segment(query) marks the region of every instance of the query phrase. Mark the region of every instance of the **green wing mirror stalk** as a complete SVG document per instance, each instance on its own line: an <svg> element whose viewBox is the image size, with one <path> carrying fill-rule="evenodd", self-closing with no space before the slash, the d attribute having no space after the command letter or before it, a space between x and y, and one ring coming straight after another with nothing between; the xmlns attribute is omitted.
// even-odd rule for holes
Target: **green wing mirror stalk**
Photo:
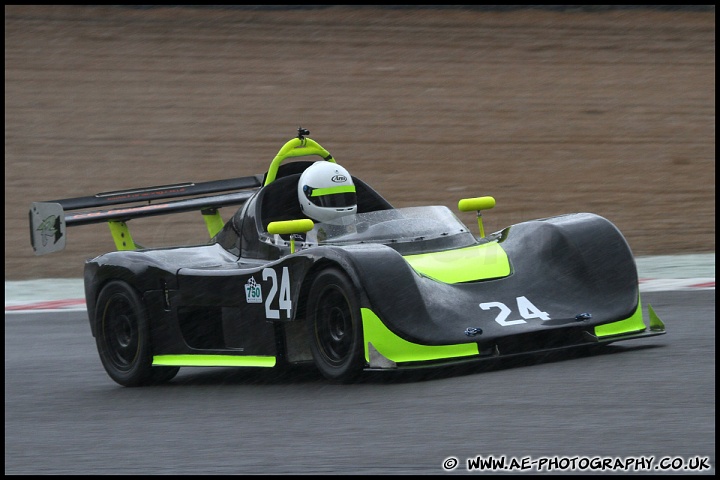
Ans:
<svg viewBox="0 0 720 480"><path fill-rule="evenodd" d="M309 219L299 219L295 220L269 222L267 229L270 234L290 235L290 241L291 253L295 253L295 241L293 234L305 233L311 230L314 226L314 222Z"/></svg>
<svg viewBox="0 0 720 480"><path fill-rule="evenodd" d="M477 211L477 215L480 237L485 237L481 211L492 209L496 204L494 197L488 196L480 197L461 199L458 203L459 210L464 212L473 211Z"/></svg>

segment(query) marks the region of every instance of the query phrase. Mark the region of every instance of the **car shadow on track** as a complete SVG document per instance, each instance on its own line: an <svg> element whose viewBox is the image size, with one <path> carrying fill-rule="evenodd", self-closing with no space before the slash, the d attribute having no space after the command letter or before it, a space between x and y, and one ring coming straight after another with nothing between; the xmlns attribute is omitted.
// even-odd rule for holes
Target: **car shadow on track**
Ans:
<svg viewBox="0 0 720 480"><path fill-rule="evenodd" d="M354 384L390 384L423 382L506 370L607 355L613 355L657 348L663 346L658 344L632 346L609 345L591 348L576 348L547 352L509 356L500 358L493 358L460 364L388 371L366 371ZM304 384L336 384L324 378L312 364L267 369L263 368L205 368L199 369L183 368L175 379L163 387L201 385L281 385Z"/></svg>
<svg viewBox="0 0 720 480"><path fill-rule="evenodd" d="M363 383L402 383L421 382L480 374L514 369L594 357L632 352L660 347L662 345L648 345L628 346L606 345L606 346L589 348L581 347L538 353L520 354L498 358L490 358L461 364L409 370L402 370L382 372L367 372L367 376L363 378Z"/></svg>

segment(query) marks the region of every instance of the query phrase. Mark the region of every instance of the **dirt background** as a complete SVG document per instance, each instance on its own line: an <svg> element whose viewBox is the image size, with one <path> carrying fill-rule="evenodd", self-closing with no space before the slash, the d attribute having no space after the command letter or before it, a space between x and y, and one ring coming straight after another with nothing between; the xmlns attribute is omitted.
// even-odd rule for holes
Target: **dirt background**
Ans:
<svg viewBox="0 0 720 480"><path fill-rule="evenodd" d="M126 188L236 177L264 172L279 149L302 126L355 175L366 180L396 206L441 204L449 206L470 226L477 229L474 214L456 212L459 198L492 194L498 206L483 216L487 233L520 221L585 210L605 216L622 230L636 255L715 252L715 7L707 11L612 10L551 12L538 10L391 9L339 7L305 10L190 8L135 8L72 6L5 6L5 280L82 277L83 260L114 248L108 228L101 224L71 228L65 252L36 258L29 243L28 212L31 202L88 195ZM131 221L136 241L146 245L205 242L208 236L199 213Z"/></svg>

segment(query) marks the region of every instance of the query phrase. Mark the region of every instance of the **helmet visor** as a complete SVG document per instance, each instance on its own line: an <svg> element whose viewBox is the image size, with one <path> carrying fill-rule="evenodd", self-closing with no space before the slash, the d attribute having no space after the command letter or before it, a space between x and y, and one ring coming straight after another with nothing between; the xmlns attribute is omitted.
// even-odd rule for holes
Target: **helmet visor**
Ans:
<svg viewBox="0 0 720 480"><path fill-rule="evenodd" d="M310 199L314 204L321 207L336 208L341 208L354 206L357 202L356 192L349 192L347 193L338 193L319 196L311 196Z"/></svg>
<svg viewBox="0 0 720 480"><path fill-rule="evenodd" d="M306 186L304 189L308 199L316 205L321 207L336 208L343 208L352 206L357 203L356 191L354 185L346 185L337 187L321 188L311 188Z"/></svg>

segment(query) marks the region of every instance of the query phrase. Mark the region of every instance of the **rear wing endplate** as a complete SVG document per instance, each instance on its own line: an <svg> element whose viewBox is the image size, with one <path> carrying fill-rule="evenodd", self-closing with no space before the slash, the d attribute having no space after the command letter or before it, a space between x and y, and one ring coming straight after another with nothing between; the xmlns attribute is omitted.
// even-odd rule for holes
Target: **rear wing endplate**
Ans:
<svg viewBox="0 0 720 480"><path fill-rule="evenodd" d="M211 237L215 236L225 224L218 212L219 207L244 204L262 185L263 175L197 183L189 182L176 184L101 193L91 196L80 197L32 203L29 214L31 244L37 256L59 251L65 248L67 227L107 222L118 250L133 250L137 248L127 228L126 222L130 219L200 210L202 214ZM171 201L165 200L179 197L195 197Z"/></svg>

